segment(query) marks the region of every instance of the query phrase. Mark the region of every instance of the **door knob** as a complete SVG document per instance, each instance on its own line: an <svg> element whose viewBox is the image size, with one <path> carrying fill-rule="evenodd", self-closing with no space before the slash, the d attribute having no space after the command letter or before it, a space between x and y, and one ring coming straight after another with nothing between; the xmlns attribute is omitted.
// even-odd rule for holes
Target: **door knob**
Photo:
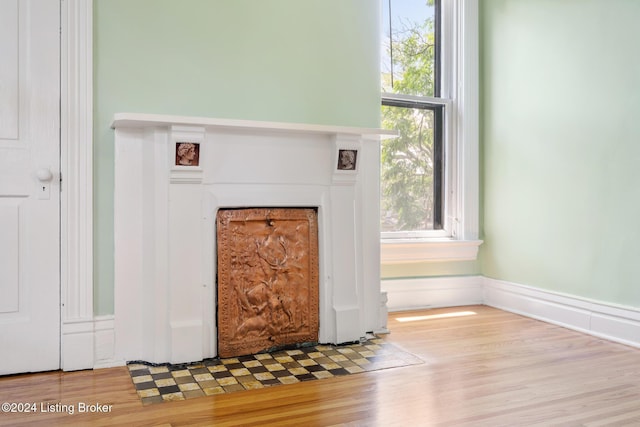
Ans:
<svg viewBox="0 0 640 427"><path fill-rule="evenodd" d="M36 176L40 182L47 182L52 180L53 176L52 172L47 168L41 168L36 171Z"/></svg>

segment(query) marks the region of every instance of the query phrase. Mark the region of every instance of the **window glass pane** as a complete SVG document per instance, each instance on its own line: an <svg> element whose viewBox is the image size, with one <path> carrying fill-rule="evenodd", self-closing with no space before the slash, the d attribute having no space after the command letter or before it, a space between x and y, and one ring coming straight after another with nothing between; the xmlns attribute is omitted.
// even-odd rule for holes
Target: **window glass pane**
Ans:
<svg viewBox="0 0 640 427"><path fill-rule="evenodd" d="M383 19L382 24L383 31L381 51L381 79L383 92L425 96L439 96L437 81L435 74L437 53L436 52L435 11L438 0L382 0Z"/></svg>
<svg viewBox="0 0 640 427"><path fill-rule="evenodd" d="M381 165L381 231L419 231L441 229L441 185L441 165L438 160L441 156L441 146L438 142L439 137L435 127L438 115L434 109L410 108L382 105L382 126L387 129L396 129L400 137L382 140Z"/></svg>

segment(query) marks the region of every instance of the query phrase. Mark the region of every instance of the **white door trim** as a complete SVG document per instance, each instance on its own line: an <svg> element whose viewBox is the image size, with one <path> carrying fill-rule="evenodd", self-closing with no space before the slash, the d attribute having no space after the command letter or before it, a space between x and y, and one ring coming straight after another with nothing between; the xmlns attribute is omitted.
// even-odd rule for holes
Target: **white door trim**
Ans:
<svg viewBox="0 0 640 427"><path fill-rule="evenodd" d="M92 0L61 0L61 220L61 367L64 371L93 368L95 359L94 344L93 279L93 149L93 19Z"/></svg>

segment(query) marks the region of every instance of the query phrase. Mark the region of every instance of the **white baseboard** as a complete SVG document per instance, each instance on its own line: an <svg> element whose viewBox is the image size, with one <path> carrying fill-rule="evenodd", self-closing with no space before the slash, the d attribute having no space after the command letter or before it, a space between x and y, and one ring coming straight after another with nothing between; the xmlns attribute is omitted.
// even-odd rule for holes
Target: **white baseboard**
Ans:
<svg viewBox="0 0 640 427"><path fill-rule="evenodd" d="M446 277L381 280L381 290L387 294L387 307L390 312L418 309L483 304L483 276L458 276L456 277Z"/></svg>
<svg viewBox="0 0 640 427"><path fill-rule="evenodd" d="M108 315L106 316L97 316L94 320L94 368L104 368L118 366L123 366L127 363L122 360L115 360L115 321L113 315Z"/></svg>
<svg viewBox="0 0 640 427"><path fill-rule="evenodd" d="M114 360L114 345L115 341L114 330L114 315L107 316L97 316L93 319L89 320L68 321L62 324L62 345L61 366L64 371L70 371L117 366L122 366L125 362Z"/></svg>
<svg viewBox="0 0 640 427"><path fill-rule="evenodd" d="M609 340L631 346L640 348L640 310L581 298L508 282L483 277L483 301L486 305L547 322Z"/></svg>
<svg viewBox="0 0 640 427"><path fill-rule="evenodd" d="M93 320L75 320L73 321L67 321L62 323L62 333L61 340L62 344L61 361L61 368L65 371L70 371L86 369L91 369L94 365L94 353L93 349L94 341L93 331L94 325Z"/></svg>
<svg viewBox="0 0 640 427"><path fill-rule="evenodd" d="M391 312L418 309L482 304L550 323L630 346L640 348L640 309L599 302L481 276L448 277L382 280L382 292L386 294L386 309ZM78 322L63 325L64 352L63 357L63 370L71 370L123 366L125 362L114 358L115 328L114 316L100 316L89 322Z"/></svg>
<svg viewBox="0 0 640 427"><path fill-rule="evenodd" d="M170 323L171 333L171 353L170 362L175 364L182 363L186 363L194 361L201 360L203 355L203 344L202 340L203 334L203 324L201 320L186 320L184 321L175 321Z"/></svg>
<svg viewBox="0 0 640 427"><path fill-rule="evenodd" d="M390 312L418 309L482 304L561 326L612 341L635 347L640 348L640 309L620 306L549 291L481 276L452 277L383 280L380 285L387 296L387 307Z"/></svg>

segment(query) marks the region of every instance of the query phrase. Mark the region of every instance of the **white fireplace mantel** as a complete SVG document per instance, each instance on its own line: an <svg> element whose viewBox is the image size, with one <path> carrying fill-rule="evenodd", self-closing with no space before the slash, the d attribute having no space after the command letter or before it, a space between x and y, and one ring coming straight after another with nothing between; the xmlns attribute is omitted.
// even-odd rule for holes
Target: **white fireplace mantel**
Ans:
<svg viewBox="0 0 640 427"><path fill-rule="evenodd" d="M117 361L143 360L154 363L195 361L217 356L216 305L216 260L215 219L218 209L240 207L315 207L318 212L319 242L319 340L323 343L355 342L368 332L381 329L387 320L381 317L379 219L379 140L396 133L379 129L126 113L114 115L115 143L114 232L115 256L115 351ZM199 164L186 166L177 164L176 147L183 142L197 144L199 152ZM340 150L357 151L356 164L352 169L338 168Z"/></svg>

